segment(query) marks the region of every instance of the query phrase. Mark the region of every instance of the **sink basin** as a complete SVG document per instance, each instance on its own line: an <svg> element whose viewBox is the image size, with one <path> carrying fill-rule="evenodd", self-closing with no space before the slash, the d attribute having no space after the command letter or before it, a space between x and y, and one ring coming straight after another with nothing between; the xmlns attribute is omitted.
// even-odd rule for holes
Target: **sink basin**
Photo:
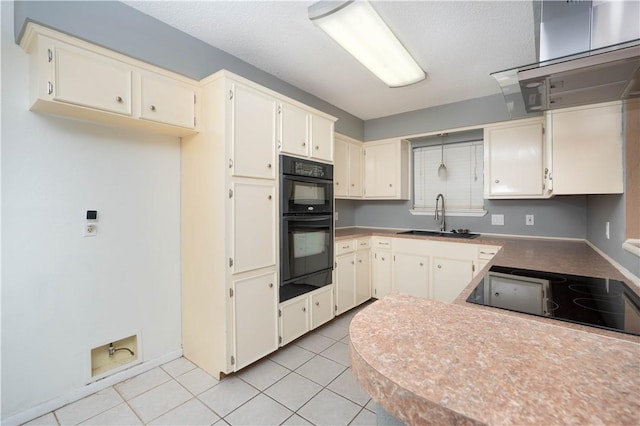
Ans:
<svg viewBox="0 0 640 426"><path fill-rule="evenodd" d="M396 234L405 235L433 236L460 239L470 239L478 237L481 234L467 233L441 232L437 231L414 230L407 231L399 232Z"/></svg>

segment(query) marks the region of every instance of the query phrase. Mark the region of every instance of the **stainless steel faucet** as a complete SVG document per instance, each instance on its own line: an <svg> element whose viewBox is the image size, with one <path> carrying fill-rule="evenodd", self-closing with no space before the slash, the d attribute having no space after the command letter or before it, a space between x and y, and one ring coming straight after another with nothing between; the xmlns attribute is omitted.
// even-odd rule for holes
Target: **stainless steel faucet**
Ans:
<svg viewBox="0 0 640 426"><path fill-rule="evenodd" d="M434 218L435 221L440 221L440 218L438 212L438 208L440 198L442 200L441 215L441 227L440 231L444 232L446 231L445 226L445 206L444 197L442 193L438 194L436 198L436 202Z"/></svg>

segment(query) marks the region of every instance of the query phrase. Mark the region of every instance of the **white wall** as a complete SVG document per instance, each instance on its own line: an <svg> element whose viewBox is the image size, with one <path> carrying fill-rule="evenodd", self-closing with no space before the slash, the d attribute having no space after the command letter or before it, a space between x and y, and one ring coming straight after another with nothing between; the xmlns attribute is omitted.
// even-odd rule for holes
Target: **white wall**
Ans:
<svg viewBox="0 0 640 426"><path fill-rule="evenodd" d="M2 419L7 418L84 386L90 374L89 351L93 347L140 331L142 336L142 357L146 361L180 350L180 140L176 138L111 127L30 112L27 104L28 79L27 56L13 41L13 3L2 1L2 59L2 319ZM98 236L85 239L82 234L85 212L91 208L99 211Z"/></svg>

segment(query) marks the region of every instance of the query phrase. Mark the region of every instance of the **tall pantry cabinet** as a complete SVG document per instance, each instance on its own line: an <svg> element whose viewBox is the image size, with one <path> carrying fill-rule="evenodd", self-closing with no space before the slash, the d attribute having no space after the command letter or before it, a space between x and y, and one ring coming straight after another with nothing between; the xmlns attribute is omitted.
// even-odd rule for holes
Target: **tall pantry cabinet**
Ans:
<svg viewBox="0 0 640 426"><path fill-rule="evenodd" d="M276 166L277 100L244 80L229 77L224 71L203 80L201 104L203 119L201 133L182 139L182 200L183 348L185 356L216 377L238 370L278 349L277 203Z"/></svg>

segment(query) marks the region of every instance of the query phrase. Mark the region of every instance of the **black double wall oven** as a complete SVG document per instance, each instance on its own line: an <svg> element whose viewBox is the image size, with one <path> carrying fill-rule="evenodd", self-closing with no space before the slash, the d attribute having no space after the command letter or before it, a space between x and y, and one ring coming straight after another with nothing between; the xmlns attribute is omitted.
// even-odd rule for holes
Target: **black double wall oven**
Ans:
<svg viewBox="0 0 640 426"><path fill-rule="evenodd" d="M285 156L280 156L280 209L281 213L280 224L280 302L290 299L330 284L332 280L334 223L333 218L333 165Z"/></svg>

